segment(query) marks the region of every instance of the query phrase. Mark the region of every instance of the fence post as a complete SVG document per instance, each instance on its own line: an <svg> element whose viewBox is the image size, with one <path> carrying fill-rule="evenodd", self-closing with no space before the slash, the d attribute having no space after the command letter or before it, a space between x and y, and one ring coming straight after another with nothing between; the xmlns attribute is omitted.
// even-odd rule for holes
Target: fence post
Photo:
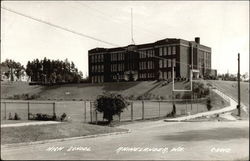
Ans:
<svg viewBox="0 0 250 161"><path fill-rule="evenodd" d="M160 117L160 100L159 102L159 119Z"/></svg>
<svg viewBox="0 0 250 161"><path fill-rule="evenodd" d="M90 100L90 120L92 124L92 102Z"/></svg>
<svg viewBox="0 0 250 161"><path fill-rule="evenodd" d="M5 120L7 120L6 107L6 102L4 102L4 104L5 116L4 115Z"/></svg>
<svg viewBox="0 0 250 161"><path fill-rule="evenodd" d="M30 118L30 102L28 102L28 121Z"/></svg>
<svg viewBox="0 0 250 161"><path fill-rule="evenodd" d="M197 114L198 112L198 98L196 98L197 100L196 99L197 109Z"/></svg>
<svg viewBox="0 0 250 161"><path fill-rule="evenodd" d="M84 122L86 122L86 101L84 101Z"/></svg>
<svg viewBox="0 0 250 161"><path fill-rule="evenodd" d="M186 101L186 116L187 114L187 99Z"/></svg>
<svg viewBox="0 0 250 161"><path fill-rule="evenodd" d="M55 102L53 102L53 116L55 117L56 116L55 107Z"/></svg>
<svg viewBox="0 0 250 161"><path fill-rule="evenodd" d="M95 111L95 115L96 119L95 121L96 125L98 121L98 114L96 110Z"/></svg>
<svg viewBox="0 0 250 161"><path fill-rule="evenodd" d="M131 102L131 121L133 121L133 102Z"/></svg>
<svg viewBox="0 0 250 161"><path fill-rule="evenodd" d="M142 120L144 120L144 100L142 100Z"/></svg>

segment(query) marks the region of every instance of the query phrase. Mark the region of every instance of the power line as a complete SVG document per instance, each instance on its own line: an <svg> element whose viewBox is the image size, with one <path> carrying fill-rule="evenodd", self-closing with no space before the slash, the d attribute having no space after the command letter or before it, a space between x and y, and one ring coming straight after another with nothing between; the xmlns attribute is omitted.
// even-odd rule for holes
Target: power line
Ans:
<svg viewBox="0 0 250 161"><path fill-rule="evenodd" d="M110 45L114 47L118 47L123 48L121 49L128 50L124 47L120 47L121 46L110 42L99 39L92 36L87 35L73 30L69 29L65 27L54 24L51 23L37 18L35 18L31 16L18 12L8 8L4 7L1 6L1 8L8 11L16 14L33 20L38 22L46 24L53 27L61 29L61 30L69 32L77 35L80 36L87 38L104 43ZM164 60L169 60L169 59L158 56L154 56L156 55L152 56L152 57ZM185 63L177 61L174 62L185 65L190 66L190 64ZM209 69L211 68L202 67L198 67L201 69ZM145 53L141 53L143 54L147 56L147 54ZM170 61L173 62L173 60ZM140 52L135 52L138 53ZM197 64L196 66L198 66Z"/></svg>
<svg viewBox="0 0 250 161"><path fill-rule="evenodd" d="M111 17L111 16L95 8L91 7L88 5L84 4L80 2L75 2L77 3L84 7L85 7L97 12L98 13L103 17L104 17L116 23L120 23L121 25L120 20L120 19ZM159 36L161 37L162 35L154 33L147 29L141 26L139 26L135 24L132 24L135 26L143 30L139 30L145 33L147 33L151 35L152 36L156 37L156 34L158 38ZM116 20L118 21L115 21Z"/></svg>
<svg viewBox="0 0 250 161"><path fill-rule="evenodd" d="M84 4L80 2L75 2L79 4L80 4L80 5L96 11L97 12L98 12L103 16L107 17L108 18L112 21L118 23L112 19L114 18L110 18L110 16L103 12L95 8L91 7L88 5ZM131 29L132 43L134 42L133 37L133 24L134 26L133 21L132 12L133 12L131 8L131 22L132 20L131 25ZM176 61L174 62L178 63L189 66L191 65L189 64L184 63ZM152 56L159 59L160 59L169 60L167 59L162 57ZM211 69L209 68L208 68L200 66L199 68L202 69ZM155 36L156 35L151 32L151 34ZM143 28L139 26L138 26L136 27ZM206 58L202 58L204 59L208 60ZM196 66L198 67L199 65L197 64ZM145 28L142 29L146 30Z"/></svg>
<svg viewBox="0 0 250 161"><path fill-rule="evenodd" d="M77 35L80 36L91 39L97 41L113 46L119 46L116 44L112 43L96 38L92 36L90 36L86 34L81 33L67 28L59 25L53 24L49 22L36 18L33 17L19 12L13 10L8 8L4 7L1 6L1 8L8 11L24 17L31 19L38 22L43 23L56 28L72 33Z"/></svg>

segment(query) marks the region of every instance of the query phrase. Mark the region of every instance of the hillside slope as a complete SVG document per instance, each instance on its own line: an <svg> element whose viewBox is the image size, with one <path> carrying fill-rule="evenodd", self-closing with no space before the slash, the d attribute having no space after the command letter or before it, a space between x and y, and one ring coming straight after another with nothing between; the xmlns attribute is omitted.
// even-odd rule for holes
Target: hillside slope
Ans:
<svg viewBox="0 0 250 161"><path fill-rule="evenodd" d="M30 85L26 82L1 82L1 98L4 99L11 97L15 96L13 95L18 95L27 94L32 95L37 94L44 90L44 87L42 86L37 85L33 86L28 86Z"/></svg>
<svg viewBox="0 0 250 161"><path fill-rule="evenodd" d="M37 94L41 97L38 99L59 99L70 100L75 99L94 100L96 97L104 92L110 92L119 93L123 95L123 96L136 98L145 94L150 94L156 97L161 97L165 99L171 98L172 83L166 84L165 86L161 86L163 82L151 81L143 81L139 82L125 82L113 83L91 84L78 84L58 85L50 87L36 86L29 86L28 83L21 82L5 83L1 82L1 98L6 98L13 97L13 95L24 94L28 94L30 95ZM176 87L183 89L187 84L179 82L180 83L176 83Z"/></svg>
<svg viewBox="0 0 250 161"><path fill-rule="evenodd" d="M151 81L142 81L140 82L125 82L113 83L91 84L77 84L59 85L50 87L36 86L29 86L28 83L20 82L1 82L1 98L5 99L11 97L15 95L23 94L27 94L31 95L36 94L40 96L39 100L40 99L56 99L71 100L73 99L94 100L96 97L104 92L112 92L119 93L127 97L131 97L136 98L145 94L149 94L154 96L154 98L161 97L164 99L171 99L172 89L172 83L169 83L163 86L162 85L163 82ZM237 82L227 81L201 81L205 83L210 82L218 87L226 93L237 99ZM249 88L248 83L242 82L241 85L241 99L243 103L247 106L249 106ZM185 86L189 85L189 82L175 82L175 89L184 89Z"/></svg>
<svg viewBox="0 0 250 161"><path fill-rule="evenodd" d="M211 83L218 87L224 92L231 96L235 99L237 100L238 98L238 85L236 81L228 81L212 80L212 81L210 80ZM240 83L241 87L241 101L245 106L249 107L249 83L247 82L242 82Z"/></svg>

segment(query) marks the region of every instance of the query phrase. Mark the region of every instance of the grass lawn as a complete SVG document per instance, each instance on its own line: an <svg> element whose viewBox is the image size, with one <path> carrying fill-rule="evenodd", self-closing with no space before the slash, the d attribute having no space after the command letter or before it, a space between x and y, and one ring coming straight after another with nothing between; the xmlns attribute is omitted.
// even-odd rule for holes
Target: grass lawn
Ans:
<svg viewBox="0 0 250 161"><path fill-rule="evenodd" d="M1 125L4 124L12 124L19 123L32 122L31 120L1 120Z"/></svg>
<svg viewBox="0 0 250 161"><path fill-rule="evenodd" d="M209 81L213 83L211 84L214 84L219 87L222 91L231 96L237 100L238 98L238 89L237 82L235 81L225 81L215 80L211 80ZM242 82L240 83L241 87L241 102L248 107L249 107L249 83L247 82Z"/></svg>
<svg viewBox="0 0 250 161"><path fill-rule="evenodd" d="M1 143L2 145L7 144L18 143L27 142L40 141L50 139L55 139L66 138L84 136L88 135L101 134L114 132L118 132L127 131L126 129L114 128L115 127L102 126L86 124L79 122L63 122L65 123L47 125L31 126L13 127L9 127L1 128Z"/></svg>

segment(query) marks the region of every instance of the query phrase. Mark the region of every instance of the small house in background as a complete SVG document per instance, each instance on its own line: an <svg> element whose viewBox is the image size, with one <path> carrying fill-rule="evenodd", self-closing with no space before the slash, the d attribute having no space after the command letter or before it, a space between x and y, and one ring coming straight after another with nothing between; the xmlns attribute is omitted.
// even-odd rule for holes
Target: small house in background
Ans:
<svg viewBox="0 0 250 161"><path fill-rule="evenodd" d="M16 70L14 69L13 68L11 73L11 70L8 66L4 65L1 65L0 63L1 73L1 81L6 81L4 82L11 81L11 75L12 73L13 79L13 81L19 81L26 82L30 82L30 78L29 77L23 68L21 71L21 73L20 78L17 78L16 74L15 76Z"/></svg>
<svg viewBox="0 0 250 161"><path fill-rule="evenodd" d="M8 76L10 72L10 68L9 70L8 66L2 65L0 63L1 73L1 81L9 81L9 77Z"/></svg>

